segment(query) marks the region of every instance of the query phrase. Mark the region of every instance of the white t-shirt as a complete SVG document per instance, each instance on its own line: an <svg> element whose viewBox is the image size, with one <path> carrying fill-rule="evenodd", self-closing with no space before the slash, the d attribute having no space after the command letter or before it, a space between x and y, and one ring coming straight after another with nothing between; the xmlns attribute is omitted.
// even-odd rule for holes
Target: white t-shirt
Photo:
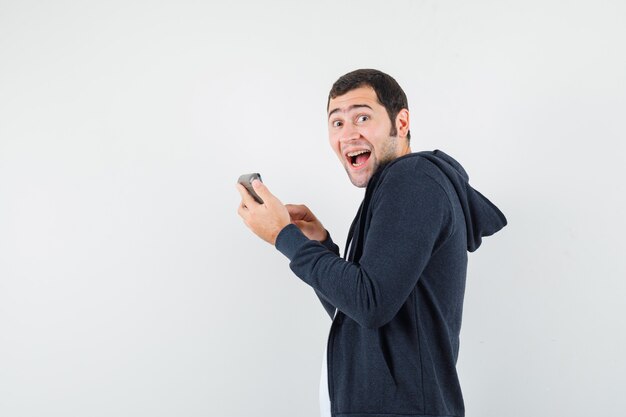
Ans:
<svg viewBox="0 0 626 417"><path fill-rule="evenodd" d="M321 370L320 387L319 391L320 409L320 417L331 417L331 406L330 402L329 393L327 367L327 343L324 348L323 361ZM337 314L337 308L334 315L333 321Z"/></svg>

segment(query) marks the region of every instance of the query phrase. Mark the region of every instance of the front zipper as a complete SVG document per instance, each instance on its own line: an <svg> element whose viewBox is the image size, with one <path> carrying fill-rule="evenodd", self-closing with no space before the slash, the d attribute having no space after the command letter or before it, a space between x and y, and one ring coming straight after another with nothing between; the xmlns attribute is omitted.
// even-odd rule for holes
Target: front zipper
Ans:
<svg viewBox="0 0 626 417"><path fill-rule="evenodd" d="M369 184L373 184L370 177L370 181L366 190L365 195L360 205L356 216L351 224L344 250L344 255L343 259L353 262L356 256L360 257L361 253L355 254L353 246L355 236L356 234L357 243L362 242L363 227L365 214L363 211L368 209L367 205L369 204L368 197L368 190L371 195L372 188ZM332 346L334 335L335 323L339 321L339 317L340 311L337 309L331 325L327 345L327 373L329 397L331 408L331 416L337 413L337 408L334 401L333 379L332 368Z"/></svg>

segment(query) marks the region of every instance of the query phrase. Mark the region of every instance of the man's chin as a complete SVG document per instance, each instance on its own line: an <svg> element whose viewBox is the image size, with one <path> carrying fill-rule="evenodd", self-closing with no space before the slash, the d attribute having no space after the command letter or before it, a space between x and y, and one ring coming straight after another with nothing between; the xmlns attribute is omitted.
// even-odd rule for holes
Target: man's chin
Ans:
<svg viewBox="0 0 626 417"><path fill-rule="evenodd" d="M350 180L353 185L359 188L365 188L367 185L371 176L371 175L367 174L365 170L361 171L356 171L356 172L347 167L346 168L347 173Z"/></svg>

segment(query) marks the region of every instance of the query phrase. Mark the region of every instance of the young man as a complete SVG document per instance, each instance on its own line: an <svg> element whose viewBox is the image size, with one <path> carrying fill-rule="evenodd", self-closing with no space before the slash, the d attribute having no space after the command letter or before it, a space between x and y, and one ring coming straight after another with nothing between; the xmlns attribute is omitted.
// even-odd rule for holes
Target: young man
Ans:
<svg viewBox="0 0 626 417"><path fill-rule="evenodd" d="M356 70L339 78L330 91L327 109L330 144L354 185L366 189L364 198L351 227L343 258L339 257L339 249L319 220L303 205L284 205L258 180L253 186L265 203L259 204L238 184L242 200L238 212L252 232L273 245L290 260L290 269L314 290L333 321L324 357L320 390L320 407L323 416L350 417L464 416L464 405L456 369L468 254L480 246L482 237L491 235L506 225L506 218L496 206L469 185L467 174L458 162L440 150L412 153L410 147L409 114L406 96L393 77L376 70Z"/></svg>

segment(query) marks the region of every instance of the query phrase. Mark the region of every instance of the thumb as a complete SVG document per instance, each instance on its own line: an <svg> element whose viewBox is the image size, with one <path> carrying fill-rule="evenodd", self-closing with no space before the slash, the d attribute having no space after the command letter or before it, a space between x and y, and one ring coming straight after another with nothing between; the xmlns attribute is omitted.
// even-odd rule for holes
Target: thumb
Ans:
<svg viewBox="0 0 626 417"><path fill-rule="evenodd" d="M261 198L265 201L267 196L268 197L272 195L271 194L268 189L263 182L257 179L256 179L252 181L252 184L253 188Z"/></svg>

